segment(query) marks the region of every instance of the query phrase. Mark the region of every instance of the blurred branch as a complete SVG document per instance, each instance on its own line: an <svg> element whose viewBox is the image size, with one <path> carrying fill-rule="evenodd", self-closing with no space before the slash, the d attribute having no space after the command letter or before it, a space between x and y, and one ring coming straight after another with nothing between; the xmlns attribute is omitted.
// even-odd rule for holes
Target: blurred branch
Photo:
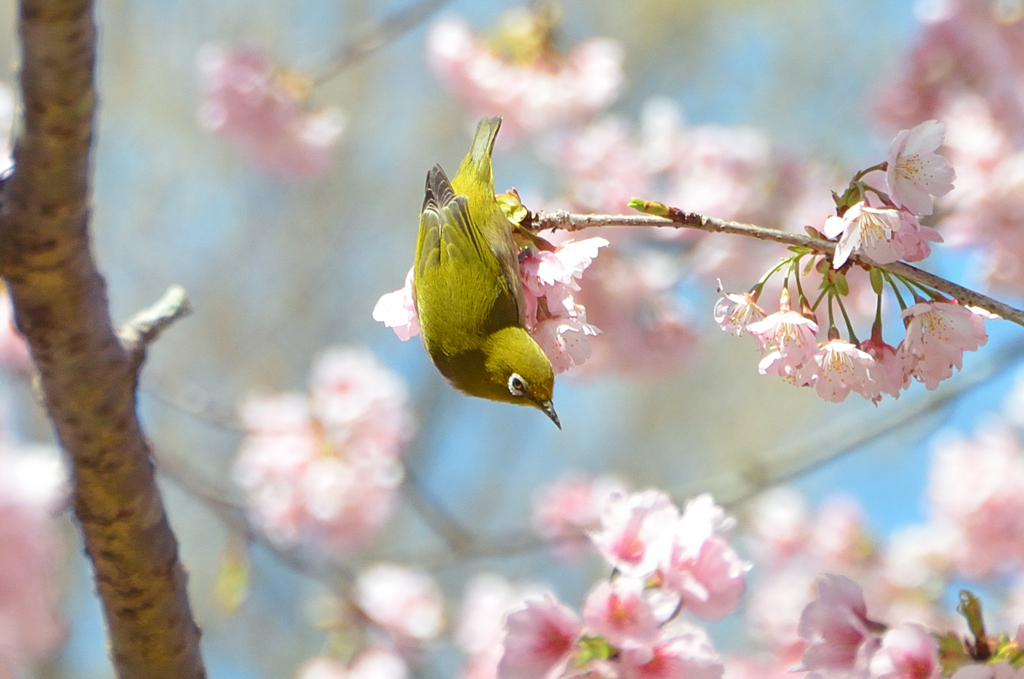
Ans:
<svg viewBox="0 0 1024 679"><path fill-rule="evenodd" d="M740 504L770 487L789 482L814 471L873 442L900 431L912 424L937 413L950 406L954 400L994 378L1003 375L1008 365L1024 356L1024 343L1017 343L998 352L994 358L961 374L955 382L944 385L940 390L909 403L884 417L859 418L848 426L841 428L834 422L827 436L827 442L842 441L841 445L830 447L822 440L815 440L788 455L767 455L769 459L781 460L772 466L757 464L745 470L740 470L712 479L706 479L682 494L688 496L700 492L712 492L718 501L726 505Z"/></svg>
<svg viewBox="0 0 1024 679"><path fill-rule="evenodd" d="M176 390L167 384L160 384L153 386L142 386L139 391L156 402L187 415L211 427L233 433L243 433L244 429L233 410L218 403L198 387L189 385Z"/></svg>
<svg viewBox="0 0 1024 679"><path fill-rule="evenodd" d="M407 465L402 489L406 499L413 508L436 534L444 540L451 552L462 554L470 550L475 538L472 534L464 528L433 498L428 496L422 487L413 471Z"/></svg>
<svg viewBox="0 0 1024 679"><path fill-rule="evenodd" d="M314 83L318 85L336 76L347 68L358 62L420 24L433 12L450 0L420 0L385 19L343 49L333 63L314 77Z"/></svg>
<svg viewBox="0 0 1024 679"><path fill-rule="evenodd" d="M182 456L161 452L156 458L159 471L173 481L184 491L209 509L231 530L244 537L247 541L261 544L296 571L314 577L338 593L346 590L354 579L354 574L334 562L327 568L317 568L301 555L298 550L282 548L270 541L262 530L252 525L246 507L242 504L228 499L228 492L219 484L208 480Z"/></svg>
<svg viewBox="0 0 1024 679"><path fill-rule="evenodd" d="M19 330L26 336L38 373L44 404L74 471L73 507L95 572L96 585L109 630L112 661L119 678L196 679L206 676L199 647L200 633L192 617L186 590L186 578L155 481L148 443L137 418L135 392L139 364L116 335L110 317L105 284L89 251L90 154L95 106L94 71L96 40L92 0L21 0L18 22L24 119L14 150L15 169L0 188L0 273L7 281Z"/></svg>
<svg viewBox="0 0 1024 679"><path fill-rule="evenodd" d="M185 290L176 285L168 289L164 296L150 307L139 312L117 331L127 351L140 366L144 360L146 347L156 339L160 333L177 320L189 314L191 310Z"/></svg>
<svg viewBox="0 0 1024 679"><path fill-rule="evenodd" d="M648 214L634 215L599 215L575 214L564 211L531 213L524 225L533 230L554 230L577 231L588 228L625 226L644 227L690 228L711 233L723 233L765 240L789 246L803 247L819 254L832 255L837 243L803 235L715 218L667 207L667 216L663 217ZM964 305L979 307L1010 321L1024 327L1024 312L1001 302L903 262L880 265L861 255L852 255L849 259L865 266L879 268L945 293Z"/></svg>

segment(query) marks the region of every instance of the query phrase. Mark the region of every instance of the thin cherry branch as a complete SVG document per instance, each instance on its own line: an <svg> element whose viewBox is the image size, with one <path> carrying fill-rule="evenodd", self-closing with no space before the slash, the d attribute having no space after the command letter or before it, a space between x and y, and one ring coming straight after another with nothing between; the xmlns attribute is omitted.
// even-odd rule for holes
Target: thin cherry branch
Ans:
<svg viewBox="0 0 1024 679"><path fill-rule="evenodd" d="M609 227L639 227L688 228L713 233L725 233L774 242L785 245L806 248L819 254L832 256L837 243L800 234L715 218L669 207L665 217L645 214L629 215L607 215L577 214L564 211L531 213L523 225L533 230L554 230L577 231L588 228ZM963 305L978 307L1024 327L1024 312L992 298L959 285L936 275L902 262L880 265L861 255L852 255L849 259L865 266L878 268L917 282L949 295Z"/></svg>
<svg viewBox="0 0 1024 679"><path fill-rule="evenodd" d="M386 18L342 50L329 66L314 76L314 84L321 84L336 76L347 68L358 62L420 24L432 13L450 0L421 0Z"/></svg>

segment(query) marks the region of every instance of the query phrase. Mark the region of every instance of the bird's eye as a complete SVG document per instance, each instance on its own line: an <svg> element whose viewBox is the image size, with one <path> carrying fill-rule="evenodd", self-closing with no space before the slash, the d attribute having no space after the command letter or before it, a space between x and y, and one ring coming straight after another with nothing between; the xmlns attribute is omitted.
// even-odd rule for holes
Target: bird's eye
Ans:
<svg viewBox="0 0 1024 679"><path fill-rule="evenodd" d="M522 378L516 373L512 373L508 382L508 389L513 396L523 396L526 391L526 385Z"/></svg>

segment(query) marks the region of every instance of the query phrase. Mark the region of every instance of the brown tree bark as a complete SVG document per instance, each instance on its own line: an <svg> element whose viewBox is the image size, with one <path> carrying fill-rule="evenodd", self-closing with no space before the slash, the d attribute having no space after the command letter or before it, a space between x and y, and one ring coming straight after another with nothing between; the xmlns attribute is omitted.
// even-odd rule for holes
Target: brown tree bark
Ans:
<svg viewBox="0 0 1024 679"><path fill-rule="evenodd" d="M204 677L198 629L192 617L186 591L186 578L155 481L151 452L136 415L136 385L146 345L168 322L188 311L182 292L174 289L162 303L116 333L110 318L105 284L92 259L89 246L90 152L96 101L94 82L96 35L91 0L21 0L19 22L24 119L15 148L15 171L0 187L0 273L7 282L14 305L17 326L27 338L37 368L44 404L72 467L74 511L92 564L109 631L112 660L121 678L176 679Z"/></svg>

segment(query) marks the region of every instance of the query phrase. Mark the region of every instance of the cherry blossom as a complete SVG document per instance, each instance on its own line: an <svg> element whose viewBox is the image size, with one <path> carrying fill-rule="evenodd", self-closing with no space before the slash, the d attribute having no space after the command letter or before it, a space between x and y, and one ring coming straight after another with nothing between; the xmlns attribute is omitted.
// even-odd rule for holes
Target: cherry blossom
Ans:
<svg viewBox="0 0 1024 679"><path fill-rule="evenodd" d="M611 103L617 98L623 83L622 63L624 55L620 45L612 40L593 39L581 42L566 55L558 55L545 44L518 60L502 54L477 36L465 22L457 17L436 21L429 31L426 44L427 61L435 75L455 95L473 119L484 115L502 115L504 123L504 141L540 132L553 126L584 120ZM505 31L532 31L530 14L521 10L506 16ZM521 45L525 42L521 37L514 41Z"/></svg>
<svg viewBox="0 0 1024 679"><path fill-rule="evenodd" d="M835 251L832 265L837 269L847 262L851 254L863 254L878 264L892 263L901 259L901 254L894 242L895 236L904 226L898 210L886 208L880 209L869 207L865 202L859 202L848 209L841 217L831 216L826 219L822 232L829 238L841 237Z"/></svg>
<svg viewBox="0 0 1024 679"><path fill-rule="evenodd" d="M601 527L591 533L591 539L606 560L623 573L643 576L653 572L668 555L679 520L679 510L665 494L655 490L648 490L627 495L620 494L612 496L606 504L601 520Z"/></svg>
<svg viewBox="0 0 1024 679"><path fill-rule="evenodd" d="M762 320L766 317L765 312L758 306L751 292L745 293L724 293L724 297L720 298L714 307L714 316L716 321L725 332L738 336L752 323ZM719 283L719 292L722 292L721 283Z"/></svg>
<svg viewBox="0 0 1024 679"><path fill-rule="evenodd" d="M623 679L721 679L725 667L707 635L702 629L677 622L663 630L661 637L649 648L627 648L622 651L621 667Z"/></svg>
<svg viewBox="0 0 1024 679"><path fill-rule="evenodd" d="M383 648L372 647L361 652L355 659L350 667L336 659L326 656L319 656L304 663L297 674L295 679L408 679L409 671L404 659L394 653Z"/></svg>
<svg viewBox="0 0 1024 679"><path fill-rule="evenodd" d="M434 580L425 572L392 564L377 564L361 572L356 582L355 599L362 611L374 622L400 635L420 641L427 641L436 638L441 631L443 620L443 595Z"/></svg>
<svg viewBox="0 0 1024 679"><path fill-rule="evenodd" d="M941 673L938 651L938 643L932 635L918 625L910 624L888 630L882 638L880 647L870 662L870 679L938 679Z"/></svg>
<svg viewBox="0 0 1024 679"><path fill-rule="evenodd" d="M420 329L413 291L413 282L414 270L410 268L403 288L384 295L380 297L372 312L372 318L376 321L384 323L386 327L391 328L402 342L420 334Z"/></svg>
<svg viewBox="0 0 1024 679"><path fill-rule="evenodd" d="M807 605L800 618L798 633L808 644L804 654L801 670L846 671L855 676L867 677L868 666L879 643L871 631L876 625L867 618L866 606L861 588L850 579L839 575L826 575L817 582L818 598Z"/></svg>
<svg viewBox="0 0 1024 679"><path fill-rule="evenodd" d="M613 496L627 493L624 485L614 477L604 476L595 478L578 473L570 473L557 480L539 488L534 495L531 522L535 531L545 539L555 541L562 556L576 555L580 537L585 539L587 531L599 529L601 521L601 515L606 502Z"/></svg>
<svg viewBox="0 0 1024 679"><path fill-rule="evenodd" d="M1018 669L1008 662L1000 662L993 664L982 663L967 665L959 668L952 674L951 679L1024 679L1024 667Z"/></svg>
<svg viewBox="0 0 1024 679"><path fill-rule="evenodd" d="M834 402L843 402L851 390L870 398L872 391L870 384L869 372L874 364L874 360L870 355L854 345L841 339L833 339L821 345L813 357L819 369L815 372L814 385L817 393L824 400Z"/></svg>
<svg viewBox="0 0 1024 679"><path fill-rule="evenodd" d="M956 567L963 573L974 576L984 576L1021 565L1024 560L1024 450L1013 432L1004 427L983 429L975 438L954 437L941 442L933 452L928 484L929 512L935 519L952 527L956 536L955 541L963 547L953 552Z"/></svg>
<svg viewBox="0 0 1024 679"><path fill-rule="evenodd" d="M586 322L586 310L573 296L581 290L578 280L597 255L599 249L608 245L608 240L598 237L576 241L571 240L560 243L553 252L544 250L528 250L520 265L526 311L526 326L548 357L556 373L563 372L572 366L581 364L591 355L587 338L598 334L600 330Z"/></svg>
<svg viewBox="0 0 1024 679"><path fill-rule="evenodd" d="M0 448L0 676L19 676L28 663L45 657L57 649L63 641L65 632L57 604L58 597L56 571L57 543L51 515L61 507L68 493L67 476L56 450L42 447L22 447L4 443Z"/></svg>
<svg viewBox="0 0 1024 679"><path fill-rule="evenodd" d="M815 336L819 328L813 320L790 309L788 292L784 290L781 298L779 311L747 326L747 330L757 339L762 351L774 349L785 362L794 369L798 368L813 357L817 349L817 342Z"/></svg>
<svg viewBox="0 0 1024 679"><path fill-rule="evenodd" d="M919 302L902 312L903 318L909 319L904 342L905 351L917 357L918 361L912 371L914 377L925 384L928 389L935 389L940 382L951 377L954 368L961 369L963 352L976 350L987 342L983 316L979 312L952 302Z"/></svg>
<svg viewBox="0 0 1024 679"><path fill-rule="evenodd" d="M955 172L946 159L937 153L944 140L945 124L934 120L928 120L909 130L902 130L894 139L889 149L887 161L887 182L893 199L911 212L920 215L932 214L932 196L942 196L952 191Z"/></svg>
<svg viewBox="0 0 1024 679"><path fill-rule="evenodd" d="M227 48L217 45L208 45L201 49L197 58L204 101L199 112L199 121L204 128L220 135L238 145L258 167L278 175L303 177L323 175L329 168L334 148L345 126L344 118L338 109L310 110L305 101L312 84L305 75L277 70L264 54L253 48Z"/></svg>
<svg viewBox="0 0 1024 679"><path fill-rule="evenodd" d="M877 403L881 398L881 394L887 394L897 399L901 391L907 389L911 382L913 370L919 360L917 356L904 350L893 347L885 342L880 335L873 334L871 338L861 343L861 349L872 358L873 362L869 368L870 381L863 395Z"/></svg>
<svg viewBox="0 0 1024 679"><path fill-rule="evenodd" d="M615 647L637 646L652 643L660 631L660 626L651 605L644 596L644 584L642 580L626 576L600 583L587 597L583 607L583 619L589 632L600 635Z"/></svg>
<svg viewBox="0 0 1024 679"><path fill-rule="evenodd" d="M492 574L483 574L475 577L467 584L454 636L456 644L467 656L466 663L460 675L464 679L494 679L503 653L503 642L506 632L504 624L505 618L509 612L523 608L527 600L546 597L546 590L535 586L515 586L499 576Z"/></svg>
<svg viewBox="0 0 1024 679"><path fill-rule="evenodd" d="M525 608L511 613L506 620L507 633L504 640L504 653L498 666L498 679L535 679L543 677L566 662L583 626L576 614L549 595L543 598L527 601Z"/></svg>
<svg viewBox="0 0 1024 679"><path fill-rule="evenodd" d="M734 611L745 588L745 576L751 565L742 560L724 537L730 532L734 523L714 501L710 495L705 494L691 500L680 518L670 551L662 569L666 587L679 594L683 607L697 615L708 620L719 620Z"/></svg>
<svg viewBox="0 0 1024 679"><path fill-rule="evenodd" d="M313 365L310 392L252 396L243 404L241 416L248 432L240 447L232 474L246 493L250 514L273 542L281 546L316 545L330 554L343 554L369 540L390 517L394 507L395 493L404 473L398 456L414 430L406 389L398 377L378 363L370 353L348 349L326 351Z"/></svg>

